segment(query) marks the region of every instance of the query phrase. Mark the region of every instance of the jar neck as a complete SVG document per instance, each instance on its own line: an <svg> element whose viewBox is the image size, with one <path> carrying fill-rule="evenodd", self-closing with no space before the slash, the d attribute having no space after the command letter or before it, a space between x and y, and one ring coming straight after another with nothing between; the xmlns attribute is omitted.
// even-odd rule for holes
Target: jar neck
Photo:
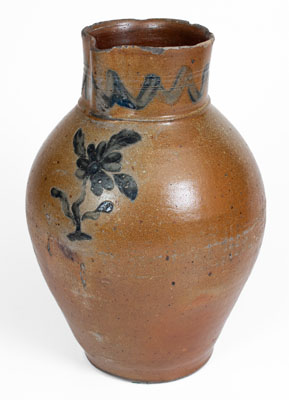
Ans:
<svg viewBox="0 0 289 400"><path fill-rule="evenodd" d="M213 38L191 46L169 46L165 47L147 46L146 41L142 39L144 45L127 45L113 46L109 48L99 49L97 43L99 39L95 31L106 23L102 23L83 29L84 65L84 73L81 98L79 104L83 111L93 117L98 117L108 119L122 119L145 120L164 118L164 119L178 117L192 112L204 106L208 101L208 83L209 65ZM113 28L107 28L112 38L119 32L110 32ZM141 21L127 20L136 23ZM137 27L133 27L136 33ZM171 34L175 34L173 28ZM134 32L134 38L138 35Z"/></svg>

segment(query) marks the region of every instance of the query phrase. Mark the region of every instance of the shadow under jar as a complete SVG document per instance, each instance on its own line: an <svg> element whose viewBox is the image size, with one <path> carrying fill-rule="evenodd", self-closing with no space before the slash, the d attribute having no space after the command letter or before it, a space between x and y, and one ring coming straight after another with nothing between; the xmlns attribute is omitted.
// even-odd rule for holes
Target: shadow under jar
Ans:
<svg viewBox="0 0 289 400"><path fill-rule="evenodd" d="M27 188L27 220L36 255L46 281L63 312L76 338L85 351L92 364L105 371L134 381L161 382L179 378L198 370L210 357L219 334L251 271L261 244L265 221L265 197L261 177L252 154L237 131L211 104L207 93L210 56L214 37L206 28L183 21L165 19L129 20L105 21L85 28L82 33L84 50L84 73L81 97L78 104L57 126L44 143L32 167Z"/></svg>

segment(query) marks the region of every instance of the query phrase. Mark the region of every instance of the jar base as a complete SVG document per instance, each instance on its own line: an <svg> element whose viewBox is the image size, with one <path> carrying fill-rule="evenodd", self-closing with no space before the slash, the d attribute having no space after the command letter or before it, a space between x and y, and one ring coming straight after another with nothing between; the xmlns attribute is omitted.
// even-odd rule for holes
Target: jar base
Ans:
<svg viewBox="0 0 289 400"><path fill-rule="evenodd" d="M106 367L95 360L95 358L85 353L88 360L94 367L106 373L119 378L130 381L134 383L163 383L172 381L184 378L196 372L204 366L208 362L212 355L213 351L212 348L206 355L196 361L193 362L184 366L181 366L174 369L163 369L153 370L149 369L143 370L136 368L123 368L115 366Z"/></svg>

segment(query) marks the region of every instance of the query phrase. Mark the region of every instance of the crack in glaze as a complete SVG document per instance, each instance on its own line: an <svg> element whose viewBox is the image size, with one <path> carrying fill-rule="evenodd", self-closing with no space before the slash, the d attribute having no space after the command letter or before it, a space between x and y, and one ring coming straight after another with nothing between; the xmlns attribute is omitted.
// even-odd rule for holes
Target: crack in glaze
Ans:
<svg viewBox="0 0 289 400"><path fill-rule="evenodd" d="M84 263L81 263L80 266L80 276L82 285L85 290L86 287L86 283L85 276L84 278L86 268Z"/></svg>

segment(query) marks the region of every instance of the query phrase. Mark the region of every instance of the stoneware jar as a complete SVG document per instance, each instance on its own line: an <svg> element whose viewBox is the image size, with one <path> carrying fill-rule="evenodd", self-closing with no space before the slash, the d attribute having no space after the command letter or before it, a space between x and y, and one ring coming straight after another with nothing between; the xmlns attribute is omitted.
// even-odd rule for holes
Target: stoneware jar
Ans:
<svg viewBox="0 0 289 400"><path fill-rule="evenodd" d="M129 20L104 21L85 28L82 33L84 50L84 72L81 97L77 105L56 127L42 146L31 170L27 192L27 219L35 253L46 281L77 339L92 364L105 371L134 381L159 382L180 378L199 369L210 357L219 334L251 271L261 244L265 220L265 200L262 180L254 158L238 132L210 102L208 95L208 77L211 52L214 36L206 28L183 21L167 19Z"/></svg>

